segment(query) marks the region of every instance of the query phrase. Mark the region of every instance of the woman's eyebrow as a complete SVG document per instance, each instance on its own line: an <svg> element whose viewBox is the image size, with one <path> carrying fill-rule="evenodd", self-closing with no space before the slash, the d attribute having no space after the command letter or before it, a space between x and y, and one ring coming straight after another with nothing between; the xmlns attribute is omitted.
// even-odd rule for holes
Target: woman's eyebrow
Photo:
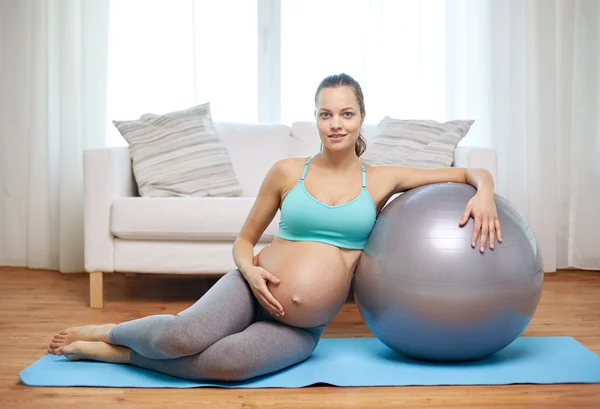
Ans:
<svg viewBox="0 0 600 409"><path fill-rule="evenodd" d="M352 107L346 107L342 109L341 110L341 111L350 110L354 110L354 108ZM320 108L320 111L325 111L332 112L329 109L325 108Z"/></svg>

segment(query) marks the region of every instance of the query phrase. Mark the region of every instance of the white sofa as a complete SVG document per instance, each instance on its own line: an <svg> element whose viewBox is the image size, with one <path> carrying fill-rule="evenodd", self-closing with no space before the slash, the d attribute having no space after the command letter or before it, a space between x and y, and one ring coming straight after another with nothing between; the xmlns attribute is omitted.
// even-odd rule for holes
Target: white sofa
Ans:
<svg viewBox="0 0 600 409"><path fill-rule="evenodd" d="M85 229L85 270L90 273L90 307L103 308L103 273L121 272L125 273L222 274L235 268L232 256L232 245L254 201L263 178L268 170L277 160L287 157L306 157L318 152L320 145L315 122L296 122L291 125L220 123L215 124L227 147L237 176L243 188L243 197L189 197L157 198L139 197L134 179L128 147L112 147L84 151ZM454 167L481 167L487 169L496 180L497 168L496 151L487 148L459 146L455 151ZM278 213L254 250L259 251L277 234L279 217ZM367 125L363 128L367 141L375 126Z"/></svg>

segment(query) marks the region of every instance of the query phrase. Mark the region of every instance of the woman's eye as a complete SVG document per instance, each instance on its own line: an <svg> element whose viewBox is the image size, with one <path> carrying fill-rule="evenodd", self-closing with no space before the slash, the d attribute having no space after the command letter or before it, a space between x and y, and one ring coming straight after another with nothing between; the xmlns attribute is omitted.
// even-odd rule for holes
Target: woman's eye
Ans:
<svg viewBox="0 0 600 409"><path fill-rule="evenodd" d="M353 113L349 112L346 112L342 114L344 115L344 116L348 118L353 116ZM319 115L323 118L328 117L329 115L329 113L322 113Z"/></svg>

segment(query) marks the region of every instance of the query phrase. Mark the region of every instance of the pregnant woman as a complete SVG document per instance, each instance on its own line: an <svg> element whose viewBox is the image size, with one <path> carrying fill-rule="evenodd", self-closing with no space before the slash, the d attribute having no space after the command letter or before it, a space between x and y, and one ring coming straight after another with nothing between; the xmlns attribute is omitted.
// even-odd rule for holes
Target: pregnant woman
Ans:
<svg viewBox="0 0 600 409"><path fill-rule="evenodd" d="M322 149L310 158L285 158L274 164L265 177L255 202L233 246L233 258L238 268L225 274L193 305L176 315L159 314L117 324L93 325L68 328L55 335L47 351L75 360L81 359L130 364L178 377L195 380L242 380L277 371L307 359L315 349L325 327L341 308L349 292L354 270L379 212L393 194L422 185L441 182L469 183L478 189L458 223L463 226L472 215L475 219L472 246L481 233L480 251L484 251L487 240L493 249L495 236L502 241L494 200L493 181L490 174L482 169L450 168L428 169L399 166L369 166L359 159L367 146L360 132L365 116L365 109L362 91L358 83L346 74L326 77L318 87L315 97L315 113ZM278 236L255 256L253 248L278 211L281 210Z"/></svg>

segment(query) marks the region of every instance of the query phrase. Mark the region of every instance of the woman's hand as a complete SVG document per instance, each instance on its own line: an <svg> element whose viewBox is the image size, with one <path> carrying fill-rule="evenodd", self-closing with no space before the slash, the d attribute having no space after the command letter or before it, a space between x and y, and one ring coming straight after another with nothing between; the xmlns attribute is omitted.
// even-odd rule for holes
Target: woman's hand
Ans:
<svg viewBox="0 0 600 409"><path fill-rule="evenodd" d="M460 221L459 226L464 226L472 215L474 219L474 226L471 243L472 247L475 247L477 239L481 231L480 246L480 251L484 252L488 236L490 249L494 249L495 236L497 234L498 242L502 242L502 236L500 223L498 217L493 193L487 193L479 192L468 202L463 216Z"/></svg>
<svg viewBox="0 0 600 409"><path fill-rule="evenodd" d="M267 280L275 284L280 284L280 279L276 277L263 268L258 266L253 266L243 274L250 285L251 289L261 305L272 315L277 317L285 314L282 306L270 292L267 286Z"/></svg>

